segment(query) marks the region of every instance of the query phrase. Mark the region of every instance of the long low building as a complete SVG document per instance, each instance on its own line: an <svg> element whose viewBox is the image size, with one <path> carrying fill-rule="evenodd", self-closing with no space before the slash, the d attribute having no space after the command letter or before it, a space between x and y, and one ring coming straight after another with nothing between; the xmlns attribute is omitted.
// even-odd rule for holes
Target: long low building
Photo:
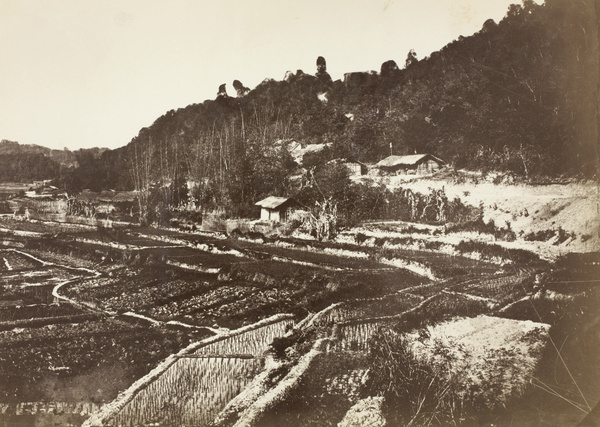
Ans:
<svg viewBox="0 0 600 427"><path fill-rule="evenodd" d="M74 198L69 200L69 214L88 217L96 217L98 214L103 215L111 215L132 217L137 214L138 206L137 201L138 195L136 191L111 191L93 192L85 190Z"/></svg>
<svg viewBox="0 0 600 427"><path fill-rule="evenodd" d="M376 164L376 168L384 172L397 174L401 173L410 174L423 174L432 173L442 168L446 164L443 160L430 154L415 154L402 156L394 155L387 157Z"/></svg>

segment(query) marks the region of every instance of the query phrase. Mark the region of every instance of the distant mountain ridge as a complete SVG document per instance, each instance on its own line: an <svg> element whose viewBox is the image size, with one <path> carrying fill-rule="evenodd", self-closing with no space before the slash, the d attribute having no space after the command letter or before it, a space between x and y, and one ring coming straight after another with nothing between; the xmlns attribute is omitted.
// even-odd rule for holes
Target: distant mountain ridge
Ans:
<svg viewBox="0 0 600 427"><path fill-rule="evenodd" d="M15 141L3 139L0 143L0 181L7 182L31 182L32 180L51 179L55 180L60 178L61 172L72 171L79 168L81 156L91 156L98 159L108 148L95 148L72 151L67 149L58 150L31 144L21 144Z"/></svg>
<svg viewBox="0 0 600 427"><path fill-rule="evenodd" d="M27 154L40 154L61 165L69 167L73 166L77 166L76 156L73 152L66 150L57 150L37 145L20 144L17 142L3 139L0 143L0 156L4 155Z"/></svg>

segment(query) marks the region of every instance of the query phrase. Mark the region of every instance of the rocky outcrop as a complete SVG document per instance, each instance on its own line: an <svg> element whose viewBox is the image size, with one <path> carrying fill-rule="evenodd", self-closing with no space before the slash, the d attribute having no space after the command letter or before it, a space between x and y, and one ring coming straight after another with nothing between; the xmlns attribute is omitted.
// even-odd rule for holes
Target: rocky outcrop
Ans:
<svg viewBox="0 0 600 427"><path fill-rule="evenodd" d="M392 78L398 76L400 72L400 70L397 64L394 60L389 60L385 62L384 62L381 67L380 76L383 78Z"/></svg>
<svg viewBox="0 0 600 427"><path fill-rule="evenodd" d="M225 83L220 85L218 91L217 95L217 99L225 99L229 97L227 93L226 86L226 84Z"/></svg>
<svg viewBox="0 0 600 427"><path fill-rule="evenodd" d="M251 90L249 88L244 86L239 80L234 80L233 82L233 86L236 91L237 97L241 98L248 94Z"/></svg>
<svg viewBox="0 0 600 427"><path fill-rule="evenodd" d="M317 80L319 79L315 76L308 74L304 73L302 69L298 69L295 74L293 71L287 71L284 76L283 80L286 82L290 83L304 81L308 81Z"/></svg>
<svg viewBox="0 0 600 427"><path fill-rule="evenodd" d="M316 77L324 84L328 86L332 85L333 82L331 77L327 72L326 64L326 60L321 56L320 55L317 59L316 63L317 67Z"/></svg>

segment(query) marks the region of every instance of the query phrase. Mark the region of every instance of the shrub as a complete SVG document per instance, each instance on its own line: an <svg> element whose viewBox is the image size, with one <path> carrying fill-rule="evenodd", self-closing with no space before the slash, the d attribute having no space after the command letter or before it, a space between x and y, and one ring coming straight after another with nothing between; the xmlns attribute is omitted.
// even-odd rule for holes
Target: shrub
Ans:
<svg viewBox="0 0 600 427"><path fill-rule="evenodd" d="M227 221L223 214L207 214L203 216L203 221L202 225L204 230L208 231L223 232L227 232Z"/></svg>
<svg viewBox="0 0 600 427"><path fill-rule="evenodd" d="M468 221L461 223L456 223L446 227L446 233L463 231L490 234L499 240L510 241L514 241L516 238L516 234L511 228L510 222L506 222L506 228L497 227L493 219L491 219L486 223L485 223L481 214L476 218L478 219Z"/></svg>
<svg viewBox="0 0 600 427"><path fill-rule="evenodd" d="M355 240L357 244L361 244L365 242L368 238L364 233L360 233L360 232L355 235Z"/></svg>
<svg viewBox="0 0 600 427"><path fill-rule="evenodd" d="M554 237L556 233L554 230L546 229L547 230L542 230L535 232L531 232L525 235L524 238L525 241L547 241Z"/></svg>
<svg viewBox="0 0 600 427"><path fill-rule="evenodd" d="M498 245L472 241L461 241L456 247L457 251L462 254L467 253L478 253L482 255L482 257L487 259L498 258L505 260L512 261L516 263L528 263L536 261L539 261L539 257L535 253L520 249L507 249Z"/></svg>
<svg viewBox="0 0 600 427"><path fill-rule="evenodd" d="M181 222L188 222L196 224L202 224L202 212L199 210L178 210L173 213L177 218Z"/></svg>
<svg viewBox="0 0 600 427"><path fill-rule="evenodd" d="M387 418L391 425L408 425L419 426L442 425L458 425L468 421L474 421L474 415L468 411L475 406L471 400L473 394L466 393L460 380L461 372L451 372L448 368L454 356L439 344L436 354L444 358L446 363L433 364L421 357L415 355L408 340L401 335L389 330L379 330L371 341L369 355L371 373L366 385L368 395L383 394L385 398Z"/></svg>

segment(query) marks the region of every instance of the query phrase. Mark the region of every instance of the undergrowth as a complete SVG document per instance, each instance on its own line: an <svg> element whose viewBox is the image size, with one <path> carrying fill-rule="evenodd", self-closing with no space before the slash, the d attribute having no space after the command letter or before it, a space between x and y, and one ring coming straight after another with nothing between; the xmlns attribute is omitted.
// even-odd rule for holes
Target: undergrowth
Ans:
<svg viewBox="0 0 600 427"><path fill-rule="evenodd" d="M370 375L366 383L367 395L384 395L386 418L390 425L431 426L459 425L474 421L476 417L473 408L483 407L475 390L466 390L461 380L463 372L453 372L449 369L454 357L439 344L435 352L443 358L443 362L435 365L414 353L408 340L404 337L390 330L380 330L371 341L369 356L371 363Z"/></svg>
<svg viewBox="0 0 600 427"><path fill-rule="evenodd" d="M445 228L445 232L448 233L465 231L470 232L476 232L480 234L484 233L492 235L498 240L508 241L512 241L516 240L516 233L511 228L510 222L506 222L506 227L498 227L492 218L486 224L481 215L477 219L460 223L450 225Z"/></svg>
<svg viewBox="0 0 600 427"><path fill-rule="evenodd" d="M520 249L507 249L499 245L485 243L474 241L461 241L456 247L457 251L462 254L469 253L480 253L484 259L489 259L498 258L506 260L510 260L516 263L521 263L526 264L532 262L539 261L539 257L535 253Z"/></svg>

